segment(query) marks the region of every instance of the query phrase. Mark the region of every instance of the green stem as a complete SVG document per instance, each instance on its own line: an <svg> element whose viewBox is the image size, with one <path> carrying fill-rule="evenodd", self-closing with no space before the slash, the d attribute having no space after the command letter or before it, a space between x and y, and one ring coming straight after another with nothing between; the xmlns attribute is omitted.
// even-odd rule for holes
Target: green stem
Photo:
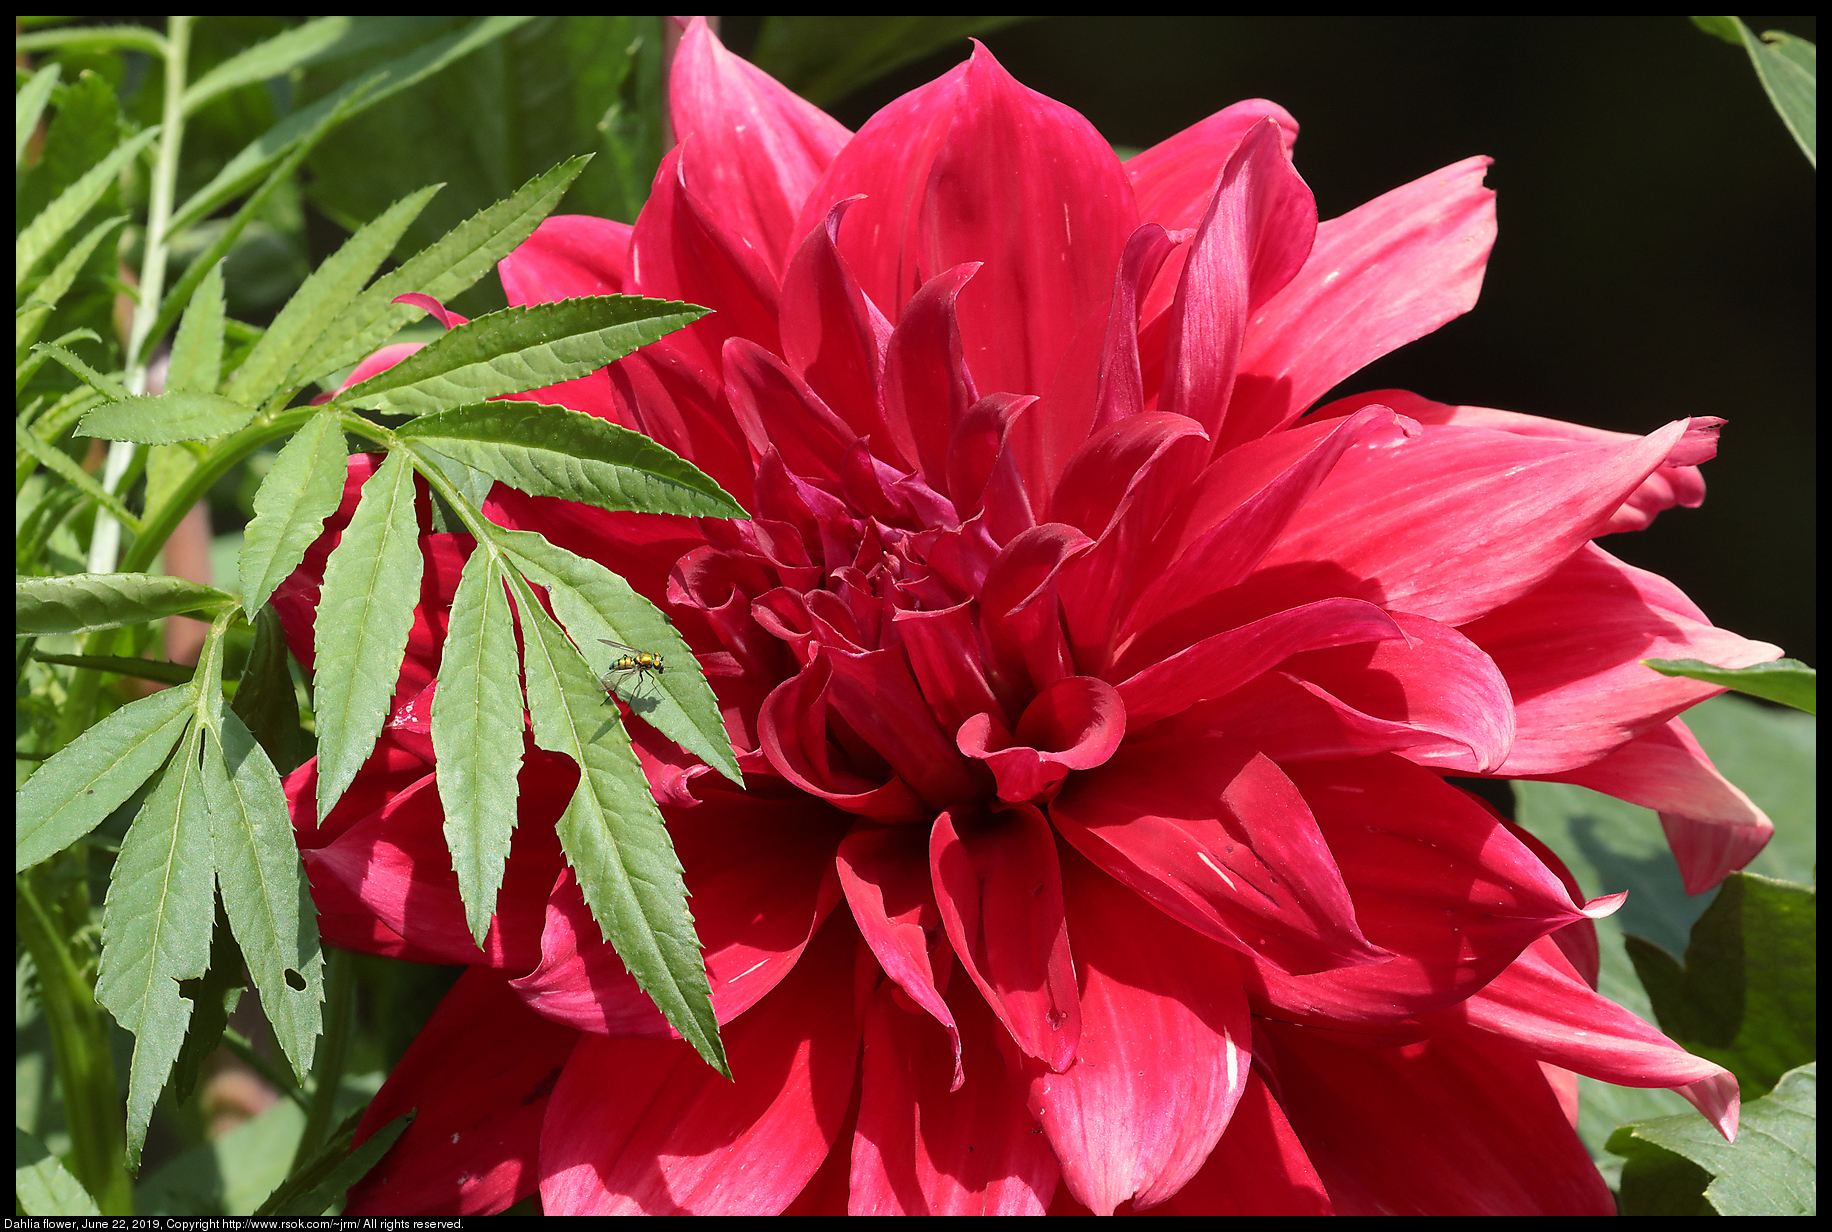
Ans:
<svg viewBox="0 0 1832 1232"><path fill-rule="evenodd" d="M327 945L326 974L325 1037L318 1050L313 1068L314 1086L303 1131L291 1165L295 1170L318 1151L331 1127L354 1024L355 978L354 955L349 951Z"/></svg>
<svg viewBox="0 0 1832 1232"><path fill-rule="evenodd" d="M80 845L54 861L16 878L16 924L21 942L32 956L50 1036L66 1126L71 1140L70 1169L106 1215L124 1216L133 1214L132 1188L125 1161L125 1116L118 1090L109 1037L109 1019L94 1000L91 965L74 952L81 943L75 936L79 926L87 923L88 897L83 849ZM68 906L81 909L83 920L68 919L72 912L47 901L54 879L71 882L65 896L81 896Z"/></svg>

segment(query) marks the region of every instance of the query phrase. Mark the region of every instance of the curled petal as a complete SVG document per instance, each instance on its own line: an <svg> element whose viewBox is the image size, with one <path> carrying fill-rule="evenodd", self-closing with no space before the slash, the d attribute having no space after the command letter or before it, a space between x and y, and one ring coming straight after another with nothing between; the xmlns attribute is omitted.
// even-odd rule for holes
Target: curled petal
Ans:
<svg viewBox="0 0 1832 1232"><path fill-rule="evenodd" d="M962 753L985 761L994 774L1000 798L1010 802L1031 801L1041 803L1052 797L1071 771L1091 769L1110 758L1124 736L1127 712L1114 688L1091 676L1064 677L1038 694L1025 711L1014 737L991 713L978 714L963 724L956 737Z"/></svg>
<svg viewBox="0 0 1832 1232"><path fill-rule="evenodd" d="M841 220L856 198L836 203L822 226L809 233L790 260L783 282L781 329L785 357L827 404L843 416L856 434L873 437L884 457L907 469L910 463L895 449L895 439L888 434L878 399L885 352L892 327L859 286L835 246Z"/></svg>
<svg viewBox="0 0 1832 1232"><path fill-rule="evenodd" d="M953 494L948 484L949 444L955 429L979 397L964 360L957 311L957 296L980 266L978 262L959 265L932 278L911 297L887 343L881 396L888 432L904 456L914 460L927 484L945 495Z"/></svg>

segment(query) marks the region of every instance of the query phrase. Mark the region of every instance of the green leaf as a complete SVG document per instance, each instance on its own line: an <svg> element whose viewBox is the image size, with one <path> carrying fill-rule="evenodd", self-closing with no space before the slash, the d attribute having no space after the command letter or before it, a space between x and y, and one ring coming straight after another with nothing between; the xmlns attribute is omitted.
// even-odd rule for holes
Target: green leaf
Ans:
<svg viewBox="0 0 1832 1232"><path fill-rule="evenodd" d="M328 16L288 29L229 58L192 83L184 92L182 106L187 116L214 98L241 86L282 76L296 69L385 43L399 41L426 30L428 23L422 18Z"/></svg>
<svg viewBox="0 0 1832 1232"><path fill-rule="evenodd" d="M29 1216L100 1216L99 1208L87 1190L37 1138L16 1126L16 1199L20 1213Z"/></svg>
<svg viewBox="0 0 1832 1232"><path fill-rule="evenodd" d="M213 587L173 577L136 573L117 573L45 578L16 578L16 635L44 635L86 633L173 616L210 613L234 602L234 597Z"/></svg>
<svg viewBox="0 0 1832 1232"><path fill-rule="evenodd" d="M25 150L54 88L58 83L61 73L61 66L55 62L37 71L16 94L16 170L23 164Z"/></svg>
<svg viewBox="0 0 1832 1232"><path fill-rule="evenodd" d="M1811 888L1744 873L1733 873L1693 928L1683 967L1665 950L1630 935L1627 948L1664 1032L1690 1051L1735 1072L1745 1099L1766 1092L1787 1071L1816 1058L1816 893Z"/></svg>
<svg viewBox="0 0 1832 1232"><path fill-rule="evenodd" d="M1782 31L1768 30L1758 39L1738 16L1693 16L1691 21L1703 31L1746 50L1772 105L1809 160L1816 168L1816 49L1815 44Z"/></svg>
<svg viewBox="0 0 1832 1232"><path fill-rule="evenodd" d="M318 740L317 819L321 823L355 777L375 745L397 680L420 591L422 564L414 502L413 474L405 451L393 451L365 485L356 512L328 561L315 623L316 687L315 699Z"/></svg>
<svg viewBox="0 0 1832 1232"><path fill-rule="evenodd" d="M226 391L232 399L256 407L286 385L296 365L333 320L349 305L382 262L389 256L404 230L439 188L433 185L402 199L360 230L308 277L231 378Z"/></svg>
<svg viewBox="0 0 1832 1232"><path fill-rule="evenodd" d="M524 708L512 613L494 553L482 545L470 555L455 595L432 705L431 725L440 800L444 811L444 831L473 937L481 948L495 909L516 818L523 750Z"/></svg>
<svg viewBox="0 0 1832 1232"><path fill-rule="evenodd" d="M424 416L401 426L397 434L525 492L589 503L609 510L736 518L749 516L710 476L647 436L567 408L515 400L480 403Z"/></svg>
<svg viewBox="0 0 1832 1232"><path fill-rule="evenodd" d="M114 26L66 27L44 30L16 36L16 53L42 50L55 47L83 45L96 49L122 47L140 50L162 59L166 54L166 39L155 31L141 26L115 25Z"/></svg>
<svg viewBox="0 0 1832 1232"><path fill-rule="evenodd" d="M202 725L192 724L156 788L125 837L113 868L105 906L102 958L94 996L136 1038L127 1099L129 1167L136 1167L151 1112L185 1037L192 1004L180 994L179 981L201 978L207 971L214 908L212 824L204 804L200 760Z"/></svg>
<svg viewBox="0 0 1832 1232"><path fill-rule="evenodd" d="M206 185L176 210L170 228L173 233L189 227L209 215L259 177L291 148L294 141L354 96L361 96L347 114L354 115L498 38L530 19L525 16L484 17L466 28L409 52L350 82L332 94L295 111L242 150Z"/></svg>
<svg viewBox="0 0 1832 1232"><path fill-rule="evenodd" d="M165 383L165 391L192 391L214 394L221 382L225 310L223 263L219 261L207 265L207 272L185 310L174 341Z"/></svg>
<svg viewBox="0 0 1832 1232"><path fill-rule="evenodd" d="M555 384L590 373L704 316L708 310L692 305L611 294L512 307L463 324L399 363L340 394L337 403L416 415Z"/></svg>
<svg viewBox="0 0 1832 1232"><path fill-rule="evenodd" d="M116 381L98 372L77 356L58 343L39 343L32 347L33 352L49 356L96 391L112 401L124 399L129 396L127 390Z"/></svg>
<svg viewBox="0 0 1832 1232"><path fill-rule="evenodd" d="M1696 679L1787 705L1816 715L1816 671L1798 660L1783 659L1738 669L1721 668L1696 660L1673 660L1651 659L1641 663L1664 675Z"/></svg>
<svg viewBox="0 0 1832 1232"><path fill-rule="evenodd" d="M297 568L309 546L320 536L325 520L338 507L343 493L347 469L344 438L336 411L324 411L309 419L280 451L253 499L255 517L246 526L238 564L244 611L252 620L278 585Z"/></svg>
<svg viewBox="0 0 1832 1232"><path fill-rule="evenodd" d="M51 354L40 344L32 347L29 355L16 366L16 390L23 390L36 371ZM100 336L87 327L78 327L59 337L54 345L60 346L79 340L101 342ZM80 392L95 392L89 390Z"/></svg>
<svg viewBox="0 0 1832 1232"><path fill-rule="evenodd" d="M333 372L360 360L424 310L412 305L392 302L400 295L417 292L445 302L470 287L524 241L550 213L585 166L589 158L575 156L532 179L510 197L478 212L395 270L383 275L333 320L299 364L300 371Z"/></svg>
<svg viewBox="0 0 1832 1232"><path fill-rule="evenodd" d="M843 98L870 81L953 43L1028 19L1022 16L894 16L824 15L820 16L770 16L765 19L752 58L755 65L815 104L823 106Z"/></svg>
<svg viewBox="0 0 1832 1232"><path fill-rule="evenodd" d="M103 655L60 655L34 651L31 658L40 662L107 672L154 681L169 685L184 685L192 679L195 670L191 666L163 661Z"/></svg>
<svg viewBox="0 0 1832 1232"><path fill-rule="evenodd" d="M169 689L131 702L88 729L44 764L25 783L16 796L16 872L22 872L88 834L124 802L164 764L185 728L192 699L188 689Z"/></svg>
<svg viewBox="0 0 1832 1232"><path fill-rule="evenodd" d="M580 767L580 780L555 830L599 928L637 982L681 1035L720 1073L731 1076L711 1005L707 980L678 859L615 708L606 704L595 676L520 578L514 578L523 627L524 670L536 746L568 756Z"/></svg>
<svg viewBox="0 0 1832 1232"><path fill-rule="evenodd" d="M315 914L306 888L280 777L264 751L233 712L222 714L220 745L213 734L205 754L203 784L212 822L217 874L222 900L274 1035L302 1082L310 1067L321 1020L320 1007L323 997L323 965Z"/></svg>
<svg viewBox="0 0 1832 1232"><path fill-rule="evenodd" d="M255 416L255 408L216 394L184 390L152 395L126 397L90 411L79 424L78 434L143 444L168 444L184 441L203 441L239 429Z"/></svg>
<svg viewBox="0 0 1832 1232"><path fill-rule="evenodd" d="M269 1195L254 1214L310 1218L324 1214L342 1195L374 1167L414 1120L414 1112L401 1115L377 1130L360 1145L351 1146L364 1110L350 1114L314 1156Z"/></svg>
<svg viewBox="0 0 1832 1232"><path fill-rule="evenodd" d="M1622 1215L1656 1214L1794 1216L1816 1214L1816 1063L1789 1071L1766 1098L1743 1105L1737 1142L1727 1143L1696 1117L1670 1117L1623 1126L1611 1136L1607 1149L1626 1158L1621 1193ZM1701 1180L1714 1177L1700 1195Z"/></svg>
<svg viewBox="0 0 1832 1232"><path fill-rule="evenodd" d="M111 512L121 522L137 532L142 529L142 522L112 493L106 489L68 455L16 422L16 445L83 494Z"/></svg>
<svg viewBox="0 0 1832 1232"><path fill-rule="evenodd" d="M719 705L692 652L665 615L606 567L553 545L536 533L498 529L489 533L531 581L545 588L558 618L579 647L597 652L603 638L662 655L665 671L625 690L624 699L638 717L742 788L743 779L725 731Z"/></svg>
<svg viewBox="0 0 1832 1232"><path fill-rule="evenodd" d="M37 265L104 195L121 169L159 134L156 125L125 141L37 215L16 239L16 290L23 285Z"/></svg>
<svg viewBox="0 0 1832 1232"><path fill-rule="evenodd" d="M1719 38L1733 46L1742 47L1741 20L1733 16L1692 16L1691 21L1700 29Z"/></svg>
<svg viewBox="0 0 1832 1232"><path fill-rule="evenodd" d="M298 704L288 663L289 655L278 614L270 605L262 607L256 617L253 644L232 704L233 712L252 732L282 776L289 773L310 756L309 739L300 726Z"/></svg>
<svg viewBox="0 0 1832 1232"><path fill-rule="evenodd" d="M16 316L16 352L22 351L33 342L53 309L66 293L103 239L127 219L124 215L102 221L78 241L33 291L26 304Z"/></svg>

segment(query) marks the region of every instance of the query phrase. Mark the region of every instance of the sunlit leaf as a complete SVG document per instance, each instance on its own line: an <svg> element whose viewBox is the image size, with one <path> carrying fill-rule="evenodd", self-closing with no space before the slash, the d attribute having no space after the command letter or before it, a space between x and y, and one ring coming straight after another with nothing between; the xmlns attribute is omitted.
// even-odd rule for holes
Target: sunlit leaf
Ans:
<svg viewBox="0 0 1832 1232"><path fill-rule="evenodd" d="M243 607L250 618L265 604L277 586L298 567L308 547L320 536L325 520L337 508L343 493L347 467L344 439L336 412L324 411L309 419L280 451L253 499L254 517L246 526L239 558L239 577L244 592Z"/></svg>
<svg viewBox="0 0 1832 1232"><path fill-rule="evenodd" d="M1698 660L1672 660L1653 659L1641 661L1648 667L1669 677L1687 677L1719 685L1816 714L1816 671L1798 660L1782 659L1738 669L1721 668Z"/></svg>

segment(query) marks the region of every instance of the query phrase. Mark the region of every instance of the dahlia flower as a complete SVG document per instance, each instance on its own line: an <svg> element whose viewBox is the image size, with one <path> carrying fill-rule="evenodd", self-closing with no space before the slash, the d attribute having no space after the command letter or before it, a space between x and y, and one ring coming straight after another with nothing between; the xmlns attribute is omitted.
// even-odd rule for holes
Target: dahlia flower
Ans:
<svg viewBox="0 0 1832 1232"><path fill-rule="evenodd" d="M1081 115L1016 83L985 50L850 133L693 24L672 71L673 149L636 224L551 218L500 269L511 303L620 291L708 305L714 314L596 374L535 394L648 433L710 473L754 514L748 523L624 514L496 489L489 515L610 566L672 616L716 691L747 785L741 793L637 723L637 747L683 864L734 1081L716 1075L672 1032L593 925L552 832L577 773L564 757L530 752L505 886L482 950L472 941L443 841L427 714L446 616L470 540L428 533L422 603L388 727L364 773L318 826L310 762L288 781L315 898L334 943L467 968L371 1106L363 1134L412 1107L419 1119L352 1197L351 1213L495 1212L538 1190L547 1213L843 1213L1613 1213L1610 1195L1575 1134L1576 1076L1677 1090L1733 1135L1735 1079L1595 993L1595 919L1621 896L1586 903L1555 856L1454 782L1465 775L1578 782L1658 810L1693 890L1748 862L1769 823L1715 771L1676 715L1718 689L1638 666L1650 655L1745 665L1780 653L1715 627L1677 589L1592 542L1698 500L1721 420L1679 419L1640 438L1387 390L1314 404L1358 368L1472 307L1495 230L1482 157L1454 164L1322 224L1290 157L1298 126L1271 102L1241 102L1123 163ZM344 510L276 601L303 661L324 558L373 462L356 458Z"/></svg>

